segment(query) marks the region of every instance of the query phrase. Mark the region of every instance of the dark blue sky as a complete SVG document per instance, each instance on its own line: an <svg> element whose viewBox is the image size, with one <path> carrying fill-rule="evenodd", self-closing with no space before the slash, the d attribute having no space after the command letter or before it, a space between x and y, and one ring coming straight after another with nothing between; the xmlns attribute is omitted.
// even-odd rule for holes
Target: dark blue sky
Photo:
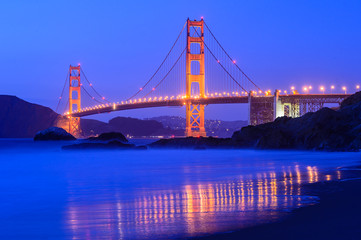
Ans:
<svg viewBox="0 0 361 240"><path fill-rule="evenodd" d="M356 84L361 84L361 1L316 1L290 1L263 1L1 1L0 6L0 48L1 94L12 94L29 101L55 108L69 65L81 63L88 77L107 98L119 101L127 97L146 81L156 69L171 46L187 17L199 19L202 15L221 43L249 76L264 89L288 89L293 85L299 88L306 84L311 84L316 88L321 85L329 86L334 83L338 87L344 85L353 90ZM206 110L206 118L233 119L247 119L246 112L247 106L229 105L225 106L208 106ZM119 115L124 116L147 117L162 115L184 115L184 108L161 108L159 109L135 110L104 115L99 119L106 119Z"/></svg>

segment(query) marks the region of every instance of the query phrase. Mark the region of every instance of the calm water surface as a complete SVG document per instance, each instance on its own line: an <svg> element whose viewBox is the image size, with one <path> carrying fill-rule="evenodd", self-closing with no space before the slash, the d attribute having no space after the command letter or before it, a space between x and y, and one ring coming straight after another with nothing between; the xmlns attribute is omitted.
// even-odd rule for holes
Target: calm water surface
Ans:
<svg viewBox="0 0 361 240"><path fill-rule="evenodd" d="M228 150L204 150L86 151L62 151L60 146L67 143L35 143L30 140L6 140L0 140L0 207L0 239L164 239L188 237L233 230L278 219L294 208L314 203L317 199L311 196L303 196L301 183L336 180L344 177L338 167L358 164L361 153L332 153L280 151Z"/></svg>

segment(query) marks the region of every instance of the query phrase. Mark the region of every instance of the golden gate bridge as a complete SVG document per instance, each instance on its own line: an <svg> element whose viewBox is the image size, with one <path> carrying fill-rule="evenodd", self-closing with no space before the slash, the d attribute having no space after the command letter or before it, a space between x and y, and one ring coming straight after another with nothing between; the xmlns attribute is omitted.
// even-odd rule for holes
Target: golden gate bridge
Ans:
<svg viewBox="0 0 361 240"><path fill-rule="evenodd" d="M325 103L340 103L351 94L346 93L332 94L299 94L294 88L288 95L287 91L282 94L278 89L272 94L270 90L264 91L255 83L251 80L222 46L202 17L199 21L187 20L168 53L154 73L147 81L128 98L117 102L111 102L99 93L88 79L80 65L70 67L57 107L57 112L65 93L65 89L68 84L69 94L64 115L69 121L69 132L76 136L81 136L80 117L122 110L168 106L186 106L186 128L185 135L195 137L206 136L206 131L204 126L205 114L205 105L212 104L249 103L249 125L255 125L269 122L280 116L298 117L308 112L317 111L323 107ZM82 92L92 103L85 107ZM81 75L85 83L81 82Z"/></svg>

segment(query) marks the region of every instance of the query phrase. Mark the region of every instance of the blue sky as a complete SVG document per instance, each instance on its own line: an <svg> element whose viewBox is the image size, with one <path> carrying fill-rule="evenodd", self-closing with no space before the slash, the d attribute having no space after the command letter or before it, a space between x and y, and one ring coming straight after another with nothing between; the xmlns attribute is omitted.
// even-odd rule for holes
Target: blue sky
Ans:
<svg viewBox="0 0 361 240"><path fill-rule="evenodd" d="M162 1L18 1L0 1L0 48L1 94L15 95L26 100L55 108L69 65L81 63L88 77L107 98L118 101L126 98L148 79L162 60L188 17L198 19L203 16L214 33L222 44L247 74L264 89L288 89L294 85L300 88L305 84L315 86L326 85L346 86L351 90L357 84L361 84L361 1L310 1ZM247 119L246 105L228 105L226 106L208 106L206 110L206 118L231 119ZM157 108L145 110L135 110L104 115L96 117L105 120L115 116L149 117L163 115L183 115L185 111L181 108Z"/></svg>

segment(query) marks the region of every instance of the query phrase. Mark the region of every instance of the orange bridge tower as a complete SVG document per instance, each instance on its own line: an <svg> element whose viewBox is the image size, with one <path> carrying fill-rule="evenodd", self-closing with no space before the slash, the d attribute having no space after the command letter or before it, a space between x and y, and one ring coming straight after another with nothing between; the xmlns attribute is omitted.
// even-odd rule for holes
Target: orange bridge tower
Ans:
<svg viewBox="0 0 361 240"><path fill-rule="evenodd" d="M205 98L205 79L204 36L204 24L203 19L200 21L192 21L188 19L187 22L187 42L186 65L186 96L187 100L186 105L186 133L185 133L187 137L205 137L206 135L204 124L204 105L198 104L192 104L191 99L192 87L197 88L193 85L198 83L199 90L199 94L195 94L201 98Z"/></svg>
<svg viewBox="0 0 361 240"><path fill-rule="evenodd" d="M78 138L81 134L80 123L80 117L74 117L71 115L73 111L80 111L81 107L81 92L80 69L80 65L76 66L71 66L70 64L69 71L69 114L70 112L69 121L69 133Z"/></svg>

